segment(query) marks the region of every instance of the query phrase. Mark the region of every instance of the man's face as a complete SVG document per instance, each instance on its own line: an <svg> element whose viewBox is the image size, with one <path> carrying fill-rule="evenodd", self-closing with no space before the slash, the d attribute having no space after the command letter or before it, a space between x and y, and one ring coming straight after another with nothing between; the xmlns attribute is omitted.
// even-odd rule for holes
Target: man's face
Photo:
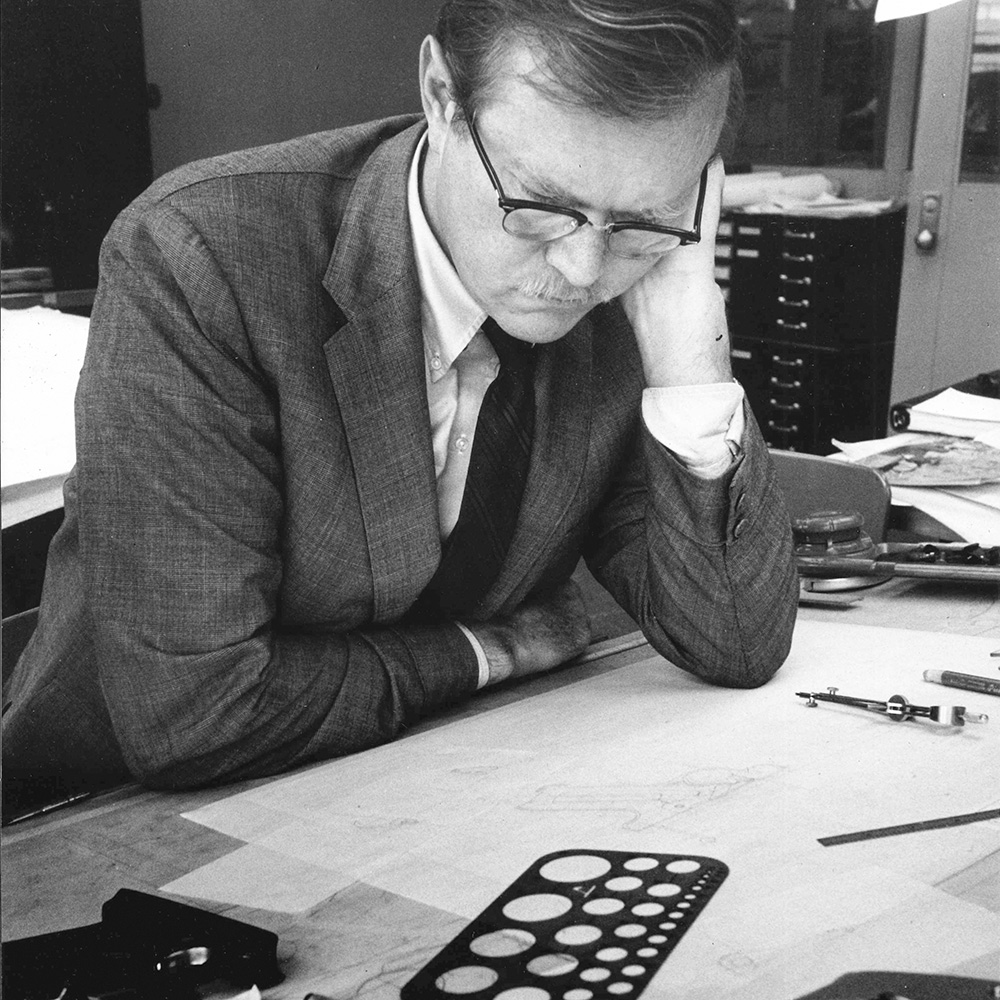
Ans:
<svg viewBox="0 0 1000 1000"><path fill-rule="evenodd" d="M481 140L507 197L541 202L582 211L594 225L584 226L550 243L535 243L505 233L496 194L466 128L442 113L429 113L428 148L421 192L429 222L470 294L511 336L541 344L562 338L594 305L618 296L640 279L661 258L623 259L608 253L604 233L594 227L613 221L638 220L691 229L701 171L714 152L726 111L729 81L725 73L707 87L681 115L651 125L609 118L547 98L529 82L538 64L528 48L519 45L507 53L506 68L476 121Z"/></svg>

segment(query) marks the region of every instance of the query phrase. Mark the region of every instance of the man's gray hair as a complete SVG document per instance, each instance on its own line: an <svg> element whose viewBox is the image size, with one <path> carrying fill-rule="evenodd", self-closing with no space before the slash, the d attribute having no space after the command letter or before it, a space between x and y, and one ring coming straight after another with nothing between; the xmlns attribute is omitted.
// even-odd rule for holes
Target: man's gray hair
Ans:
<svg viewBox="0 0 1000 1000"><path fill-rule="evenodd" d="M736 0L447 0L439 12L436 33L451 71L454 90L451 96L465 114L474 115L487 101L503 56L511 44L522 43L533 49L545 78L531 80L546 96L608 116L643 121L660 120L678 114L706 83L726 69L732 73L730 119L736 117L741 95L738 64L740 47Z"/></svg>

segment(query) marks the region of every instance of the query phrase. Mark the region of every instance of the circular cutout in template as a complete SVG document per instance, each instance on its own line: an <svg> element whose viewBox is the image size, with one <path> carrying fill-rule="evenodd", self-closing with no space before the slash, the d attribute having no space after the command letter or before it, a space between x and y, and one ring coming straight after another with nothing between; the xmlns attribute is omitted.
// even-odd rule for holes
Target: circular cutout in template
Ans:
<svg viewBox="0 0 1000 1000"><path fill-rule="evenodd" d="M627 957L628 953L625 949L617 947L608 947L597 952L595 956L599 961L607 962L620 961Z"/></svg>
<svg viewBox="0 0 1000 1000"><path fill-rule="evenodd" d="M702 868L700 863L690 859L681 859L668 863L665 870L678 874L686 874L694 872Z"/></svg>
<svg viewBox="0 0 1000 1000"><path fill-rule="evenodd" d="M493 1000L551 1000L551 994L545 990L537 987L529 986L519 986L504 991L494 996Z"/></svg>
<svg viewBox="0 0 1000 1000"><path fill-rule="evenodd" d="M563 1000L591 1000L594 996L593 992L590 990L582 988L575 988L577 989L572 989L563 994Z"/></svg>
<svg viewBox="0 0 1000 1000"><path fill-rule="evenodd" d="M470 951L481 957L507 957L519 954L531 947L535 942L535 936L523 929L511 928L506 928L476 937L469 945Z"/></svg>
<svg viewBox="0 0 1000 1000"><path fill-rule="evenodd" d="M579 960L572 956L564 954L547 954L536 957L527 963L526 969L534 975L546 977L562 975L572 971L579 965Z"/></svg>
<svg viewBox="0 0 1000 1000"><path fill-rule="evenodd" d="M655 859L647 857L637 857L625 862L623 866L626 870L635 871L645 871L656 867L658 863Z"/></svg>
<svg viewBox="0 0 1000 1000"><path fill-rule="evenodd" d="M647 928L643 925L634 923L632 924L623 924L615 928L615 935L622 938L632 938L644 936Z"/></svg>
<svg viewBox="0 0 1000 1000"><path fill-rule="evenodd" d="M647 888L647 894L656 897L661 898L670 897L681 893L680 887L672 883L658 883Z"/></svg>
<svg viewBox="0 0 1000 1000"><path fill-rule="evenodd" d="M606 881L604 886L611 891L630 891L642 886L642 880L633 876L620 876Z"/></svg>
<svg viewBox="0 0 1000 1000"><path fill-rule="evenodd" d="M541 921L557 917L568 911L573 906L569 899L561 895L541 893L519 897L507 903L502 910L503 914L510 919L531 922Z"/></svg>
<svg viewBox="0 0 1000 1000"><path fill-rule="evenodd" d="M579 978L586 982L600 982L607 979L612 975L609 969L598 967L593 967L585 970L579 974Z"/></svg>
<svg viewBox="0 0 1000 1000"><path fill-rule="evenodd" d="M448 970L436 979L435 984L442 992L456 995L476 993L493 985L499 979L498 972L484 966L464 966Z"/></svg>
<svg viewBox="0 0 1000 1000"><path fill-rule="evenodd" d="M624 982L617 982L611 984L606 988L608 993L618 995L623 995L632 992L633 988L632 984Z"/></svg>
<svg viewBox="0 0 1000 1000"><path fill-rule="evenodd" d="M603 858L591 855L580 854L554 859L543 866L540 870L540 875L549 880L557 882L580 882L596 879L606 874L611 869L611 863Z"/></svg>
<svg viewBox="0 0 1000 1000"><path fill-rule="evenodd" d="M587 913L593 915L608 915L619 911L624 908L624 902L620 900L606 897L601 897L590 901L583 905L583 910Z"/></svg>
<svg viewBox="0 0 1000 1000"><path fill-rule="evenodd" d="M634 915L642 917L650 917L658 915L664 911L664 906L658 903L647 902L638 904L632 907L631 911Z"/></svg>
<svg viewBox="0 0 1000 1000"><path fill-rule="evenodd" d="M573 925L560 929L555 935L555 939L558 943L569 946L578 946L591 943L599 938L603 932L598 928L588 925Z"/></svg>

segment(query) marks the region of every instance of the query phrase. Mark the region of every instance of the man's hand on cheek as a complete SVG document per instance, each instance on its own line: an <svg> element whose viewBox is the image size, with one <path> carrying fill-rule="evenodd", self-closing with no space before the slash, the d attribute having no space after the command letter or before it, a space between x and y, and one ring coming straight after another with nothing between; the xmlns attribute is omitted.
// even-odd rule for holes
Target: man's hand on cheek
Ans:
<svg viewBox="0 0 1000 1000"><path fill-rule="evenodd" d="M635 333L643 363L647 386L654 387L717 383L731 380L728 334L722 293L715 281L715 238L719 219L724 172L722 161L718 157L711 163L703 211L700 243L679 247L663 256L638 282L622 295L621 301Z"/></svg>

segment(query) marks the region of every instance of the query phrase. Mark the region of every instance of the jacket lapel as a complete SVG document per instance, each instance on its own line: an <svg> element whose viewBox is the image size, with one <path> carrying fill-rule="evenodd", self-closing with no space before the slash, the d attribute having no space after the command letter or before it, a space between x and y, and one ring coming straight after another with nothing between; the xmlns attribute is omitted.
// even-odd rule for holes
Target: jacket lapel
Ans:
<svg viewBox="0 0 1000 1000"><path fill-rule="evenodd" d="M409 608L433 573L440 557L439 524L426 392L419 291L409 230L406 197L407 175L421 128L413 128L378 147L362 169L348 202L324 284L347 320L326 342L325 351L350 450L371 561L375 623L396 620Z"/></svg>

